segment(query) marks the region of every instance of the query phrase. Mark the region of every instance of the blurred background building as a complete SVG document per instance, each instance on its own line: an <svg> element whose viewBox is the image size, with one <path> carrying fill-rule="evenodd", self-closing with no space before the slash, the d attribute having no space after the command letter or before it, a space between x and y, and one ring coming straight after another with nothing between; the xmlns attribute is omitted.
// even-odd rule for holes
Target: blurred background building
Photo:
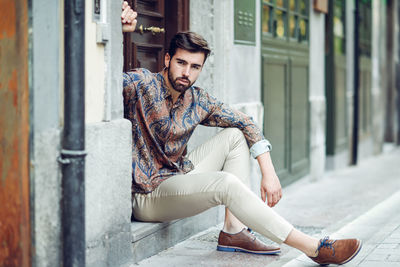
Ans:
<svg viewBox="0 0 400 267"><path fill-rule="evenodd" d="M84 16L84 37L77 45L84 45L83 85L80 94L85 96L84 111L79 115L84 118L86 153L83 213L85 221L83 236L87 266L116 266L145 258L221 221L223 213L221 208L216 208L194 217L163 224L131 222L131 155L131 124L123 118L122 91L122 72L139 66L160 72L169 40L177 31L190 30L202 34L208 41L213 51L206 63L197 85L204 88L218 98L253 117L273 145L272 158L284 186L305 176L313 180L320 179L326 171L344 167L383 152L384 146L400 144L399 7L396 0L362 0L356 1L328 0L129 0L130 4L139 14L136 33L122 35L120 21L121 1L107 0L74 0L74 13ZM65 119L72 110L64 109L66 76L64 70L66 65L65 0L1 0L0 5L0 174L0 266L60 266L62 261L63 205L62 148ZM189 149L203 142L219 130L198 127L190 143ZM258 193L260 174L257 166L253 160L252 189Z"/></svg>

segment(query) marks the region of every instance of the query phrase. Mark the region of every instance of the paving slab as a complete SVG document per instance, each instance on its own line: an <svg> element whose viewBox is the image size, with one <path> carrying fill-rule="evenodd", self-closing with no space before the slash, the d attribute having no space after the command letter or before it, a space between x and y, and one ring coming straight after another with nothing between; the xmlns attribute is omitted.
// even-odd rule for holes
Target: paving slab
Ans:
<svg viewBox="0 0 400 267"><path fill-rule="evenodd" d="M400 191L397 192L362 215L332 234L332 238L343 238L351 236L363 240L363 247L357 256L350 262L342 266L395 266L400 263L400 243L392 236L396 236L400 230ZM281 262L278 260L268 267L280 266L289 267L295 267L316 266L313 262L304 255L301 255L289 262ZM374 263L376 265L370 265Z"/></svg>

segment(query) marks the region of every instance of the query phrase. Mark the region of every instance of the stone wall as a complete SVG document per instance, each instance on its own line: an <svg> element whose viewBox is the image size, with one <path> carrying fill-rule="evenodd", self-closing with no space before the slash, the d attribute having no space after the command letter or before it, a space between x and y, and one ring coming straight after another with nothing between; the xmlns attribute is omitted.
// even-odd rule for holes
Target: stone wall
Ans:
<svg viewBox="0 0 400 267"><path fill-rule="evenodd" d="M123 58L121 25L120 21L121 1L101 1L103 13L99 21L93 22L92 2L86 1L87 47L96 51L88 51L86 61L88 74L86 78L87 92L86 104L88 120L95 123L87 124L86 145L87 152L85 186L86 192L86 222L87 262L88 266L117 266L130 258L131 252L130 216L131 212L131 129L129 121L123 119L122 94L122 70ZM63 29L64 1L33 0L31 14L32 18L31 59L30 65L31 77L31 195L33 238L34 245L33 266L59 266L62 261L61 174L60 165L57 161L61 147L63 112Z"/></svg>
<svg viewBox="0 0 400 267"><path fill-rule="evenodd" d="M117 266L129 260L131 256L131 235L130 230L131 198L131 124L128 120L122 119L106 122L94 123L86 125L86 147L88 154L86 158L85 171L85 190L86 248L86 262L87 266Z"/></svg>
<svg viewBox="0 0 400 267"><path fill-rule="evenodd" d="M92 45L103 49L102 58L96 59L103 62L100 76L104 91L104 97L100 107L96 110L102 120L86 125L86 148L88 152L85 169L86 221L86 260L87 266L120 266L131 259L131 185L132 181L131 123L123 118L122 87L123 55L123 38L120 17L122 1L101 1L102 6L100 18L94 24L96 31L95 38L87 39ZM95 69L94 62L86 62L90 69ZM86 11L86 15L91 18L92 9Z"/></svg>
<svg viewBox="0 0 400 267"><path fill-rule="evenodd" d="M62 259L61 240L61 179L60 166L57 161L60 151L60 120L62 107L61 102L61 80L63 76L61 67L62 57L61 49L62 45L60 29L62 22L60 15L62 8L62 2L58 0L53 1L39 0L33 0L31 14L32 18L31 59L30 65L31 79L30 83L31 91L31 97L30 101L31 109L30 119L31 123L31 131L30 184L33 243L35 249L32 261L34 266L58 266Z"/></svg>
<svg viewBox="0 0 400 267"><path fill-rule="evenodd" d="M234 27L233 23L234 11L234 1L230 0L190 0L190 30L194 31L200 34L208 41L212 51L210 58L208 59L196 85L205 89L220 100L230 105L236 109L240 110L251 116L262 130L263 112L263 106L261 102L261 74L260 37L257 33L256 46L251 46L234 44ZM195 132L189 143L189 150L202 143L215 134L219 130L200 126ZM259 185L260 173L255 160L252 160L252 187L257 194L259 194ZM256 33L260 32L260 4L258 0L256 11Z"/></svg>

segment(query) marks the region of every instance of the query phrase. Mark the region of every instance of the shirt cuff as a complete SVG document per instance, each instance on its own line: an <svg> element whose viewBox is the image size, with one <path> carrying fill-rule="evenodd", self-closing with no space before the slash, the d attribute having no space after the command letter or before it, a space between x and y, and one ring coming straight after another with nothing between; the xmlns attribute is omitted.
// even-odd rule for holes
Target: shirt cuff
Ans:
<svg viewBox="0 0 400 267"><path fill-rule="evenodd" d="M250 152L253 158L257 158L260 155L266 152L268 152L272 150L272 146L270 142L268 140L264 139L260 141L259 141L252 145L251 149L250 147Z"/></svg>

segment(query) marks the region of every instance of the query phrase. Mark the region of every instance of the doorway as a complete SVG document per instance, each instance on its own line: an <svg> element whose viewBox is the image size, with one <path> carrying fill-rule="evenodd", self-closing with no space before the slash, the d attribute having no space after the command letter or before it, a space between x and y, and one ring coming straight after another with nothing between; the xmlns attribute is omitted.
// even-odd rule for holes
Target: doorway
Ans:
<svg viewBox="0 0 400 267"><path fill-rule="evenodd" d="M160 72L164 66L163 58L168 48L170 41L175 34L180 31L187 31L189 28L189 0L127 0L130 5L138 14L138 21L135 33L124 33L124 71L129 71L135 68L145 68L153 72Z"/></svg>
<svg viewBox="0 0 400 267"><path fill-rule="evenodd" d="M274 159L274 165L283 185L286 185L309 173L309 83L308 79L309 75L309 1L304 0L298 1L293 0L287 1L272 1L262 0L262 31L261 36L262 76L262 90L264 109L264 132L267 138L273 145L272 155Z"/></svg>

